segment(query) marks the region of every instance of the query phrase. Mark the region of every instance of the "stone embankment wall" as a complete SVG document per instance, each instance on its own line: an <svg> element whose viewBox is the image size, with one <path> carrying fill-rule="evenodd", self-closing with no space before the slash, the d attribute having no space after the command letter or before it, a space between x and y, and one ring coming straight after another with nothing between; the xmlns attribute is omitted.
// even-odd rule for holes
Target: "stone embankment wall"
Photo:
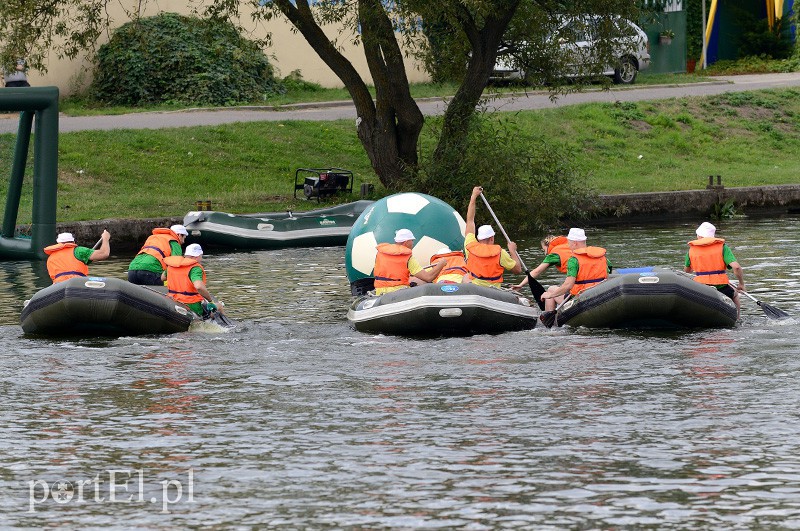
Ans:
<svg viewBox="0 0 800 531"><path fill-rule="evenodd" d="M800 211L800 184L793 185L729 188L714 186L701 190L610 195L600 195L596 213L588 224L601 224L621 222L654 220L681 217L695 217L699 219L708 219L716 204L722 204L729 200L733 201L737 212L753 213L759 211L770 212ZM104 228L112 234L111 245L113 254L137 251L154 227L168 227L173 224L182 223L183 216L176 217L141 219L119 219L57 223L57 232L72 232L80 245L92 246L98 239Z"/></svg>
<svg viewBox="0 0 800 531"><path fill-rule="evenodd" d="M669 217L698 217L706 220L716 206L731 200L737 212L752 213L758 211L787 211L800 209L800 184L752 187L728 188L714 185L702 190L695 190L670 192L600 195L596 216L592 218L601 222L638 220L644 220L648 218L663 219Z"/></svg>

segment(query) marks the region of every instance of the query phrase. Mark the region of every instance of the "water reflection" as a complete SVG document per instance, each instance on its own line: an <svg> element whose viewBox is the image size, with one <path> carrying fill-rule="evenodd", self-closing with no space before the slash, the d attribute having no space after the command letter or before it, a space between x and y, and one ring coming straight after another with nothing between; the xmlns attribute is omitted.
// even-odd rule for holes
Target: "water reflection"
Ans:
<svg viewBox="0 0 800 531"><path fill-rule="evenodd" d="M53 340L23 338L18 322L22 301L49 282L41 267L24 262L2 263L3 302L9 310L0 317L0 387L2 391L0 487L9 494L0 501L5 526L32 526L103 527L133 521L140 527L443 528L723 527L796 527L800 522L796 501L800 485L800 424L795 406L800 398L797 322L769 322L755 305L745 302L743 323L734 329L660 333L573 329L538 330L493 336L420 340L360 334L349 327L345 315L350 298L341 248L208 254L209 284L241 326L232 334L185 333L159 337ZM721 224L720 234L729 239L745 269L749 286L765 300L798 316L798 218L775 220L737 220ZM588 231L592 242L606 247L617 266L680 266L694 223L660 227L620 227ZM144 502L60 504L48 499L29 513L29 482L102 477L108 469L143 470ZM160 496L161 480L186 480L193 471L194 501L173 504L168 515L149 499ZM92 274L123 277L130 256L92 265ZM528 265L541 260L537 237L521 244Z"/></svg>

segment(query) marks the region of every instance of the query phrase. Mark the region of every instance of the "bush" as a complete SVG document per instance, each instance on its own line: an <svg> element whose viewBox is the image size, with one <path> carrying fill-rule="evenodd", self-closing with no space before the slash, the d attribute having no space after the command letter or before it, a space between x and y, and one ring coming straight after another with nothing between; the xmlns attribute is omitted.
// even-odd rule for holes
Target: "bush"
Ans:
<svg viewBox="0 0 800 531"><path fill-rule="evenodd" d="M148 105L173 102L184 104L211 105L226 105L263 100L266 94L281 91L281 84L275 80L272 67L263 51L254 43L243 38L232 24L217 20L206 20L169 13L127 23L116 30L108 43L101 46L97 53L94 79L90 89L91 97L101 102L112 105Z"/></svg>
<svg viewBox="0 0 800 531"><path fill-rule="evenodd" d="M468 149L444 155L461 162L457 165L446 162L438 164L431 160L423 160L416 175L412 179L412 189L435 196L449 203L463 215L473 187L479 185L485 187L485 196L512 239L530 236L524 232L540 231L556 227L561 219L568 216L574 219L587 218L586 208L590 208L595 194L585 185L585 180L570 161L572 154L561 146L553 145L539 138L526 135L509 119L496 120L479 111L471 121ZM488 212L479 205L476 224L494 223ZM441 118L427 118L434 137L439 137L438 130L441 126ZM454 172L437 170L444 167L458 167Z"/></svg>

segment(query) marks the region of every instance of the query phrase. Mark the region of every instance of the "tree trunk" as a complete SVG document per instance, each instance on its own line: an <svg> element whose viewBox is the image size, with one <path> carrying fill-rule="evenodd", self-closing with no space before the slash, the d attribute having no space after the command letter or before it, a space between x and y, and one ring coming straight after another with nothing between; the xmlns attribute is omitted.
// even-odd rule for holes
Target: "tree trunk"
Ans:
<svg viewBox="0 0 800 531"><path fill-rule="evenodd" d="M465 77L455 95L448 105L444 115L441 133L433 158L437 174L442 175L452 175L460 168L461 155L467 147L469 125L494 67L498 49L503 35L519 5L519 0L504 3L485 19L483 27L478 28L469 13L463 10L460 17L472 50Z"/></svg>
<svg viewBox="0 0 800 531"><path fill-rule="evenodd" d="M408 178L408 171L415 171L417 164L417 145L424 118L415 101L411 96L401 50L386 12L379 0L358 0L358 15L365 54L376 91L374 102L365 83L350 62L338 51L315 21L307 0L276 0L275 4L298 30L343 83L351 95L357 111L356 127L358 136L380 181L389 190L400 190Z"/></svg>

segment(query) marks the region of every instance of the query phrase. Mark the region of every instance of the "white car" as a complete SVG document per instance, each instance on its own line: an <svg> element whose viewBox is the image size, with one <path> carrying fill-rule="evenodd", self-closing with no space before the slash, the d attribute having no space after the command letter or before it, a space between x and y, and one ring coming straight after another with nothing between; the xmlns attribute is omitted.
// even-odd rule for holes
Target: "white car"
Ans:
<svg viewBox="0 0 800 531"><path fill-rule="evenodd" d="M600 21L599 17L587 16L565 19L551 38L554 42L558 42L561 55L560 60L567 70L563 75L569 78L583 77L593 74L612 76L615 83L628 84L634 83L639 71L647 69L650 64L649 41L644 31L634 23L622 18L612 19L620 36L612 39L604 44L597 37L597 25ZM517 66L521 62L514 59L514 51L504 47L499 52L490 80L495 81L529 81L535 78L532 72L527 72ZM593 62L593 55L596 49L602 46L610 46L613 54L616 58L615 62L600 70Z"/></svg>

